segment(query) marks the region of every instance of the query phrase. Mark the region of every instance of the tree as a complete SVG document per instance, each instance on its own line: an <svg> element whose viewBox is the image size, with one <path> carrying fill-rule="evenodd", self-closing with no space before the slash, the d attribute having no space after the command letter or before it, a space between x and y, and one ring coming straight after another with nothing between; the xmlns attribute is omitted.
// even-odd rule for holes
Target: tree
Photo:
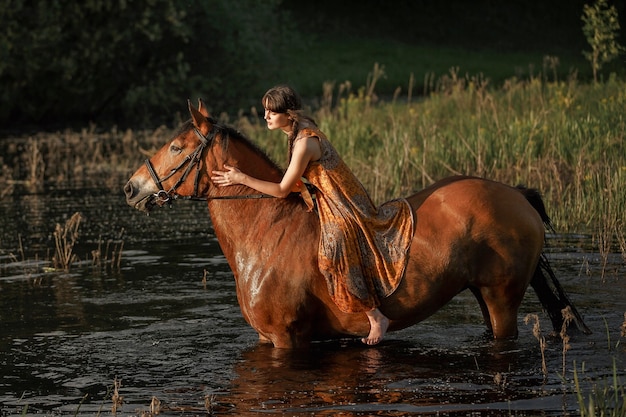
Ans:
<svg viewBox="0 0 626 417"><path fill-rule="evenodd" d="M267 86L266 80L272 78L280 67L283 53L295 42L287 16L280 9L280 0L122 0L0 0L0 98L0 127L24 126L53 127L90 122L131 125L135 127L172 122L171 115L189 99L204 98L212 109L222 111L236 111L246 97L258 98Z"/></svg>
<svg viewBox="0 0 626 417"><path fill-rule="evenodd" d="M620 28L617 11L614 5L609 7L606 0L598 0L592 5L584 5L582 18L583 24L583 31L588 42L592 49L591 52L587 51L582 51L585 58L590 61L592 67L594 82L597 82L598 77L597 73L601 69L603 65L611 61L625 50L623 46L619 44L617 40Z"/></svg>

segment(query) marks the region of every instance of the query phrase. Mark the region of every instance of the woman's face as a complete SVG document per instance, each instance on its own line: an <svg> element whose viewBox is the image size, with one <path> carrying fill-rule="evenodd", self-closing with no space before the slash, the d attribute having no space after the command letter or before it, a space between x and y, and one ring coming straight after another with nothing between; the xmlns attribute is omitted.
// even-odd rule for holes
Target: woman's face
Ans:
<svg viewBox="0 0 626 417"><path fill-rule="evenodd" d="M280 129L286 132L286 133L291 132L292 126L292 121L286 113L280 113L272 111L266 108L264 118L266 120L268 128L271 130Z"/></svg>

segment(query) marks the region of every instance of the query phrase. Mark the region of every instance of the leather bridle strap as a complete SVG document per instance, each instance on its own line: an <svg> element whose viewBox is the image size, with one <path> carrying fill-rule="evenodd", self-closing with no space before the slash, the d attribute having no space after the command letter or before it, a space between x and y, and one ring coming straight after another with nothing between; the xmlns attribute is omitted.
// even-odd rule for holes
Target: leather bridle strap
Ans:
<svg viewBox="0 0 626 417"><path fill-rule="evenodd" d="M195 164L196 172L194 180L194 192L191 199L202 199L198 195L198 190L200 174L200 165L202 152L206 147L210 140L205 136L194 126L194 131L200 140L200 144L193 152L185 157L176 167L172 168L169 174L162 178L159 178L151 163L149 158L145 159L145 164L153 180L160 190L154 195L157 200L157 204L162 205L172 201L176 196L175 191L187 178ZM167 191L164 190L162 183L171 177L184 167L187 164L184 172L174 185Z"/></svg>
<svg viewBox="0 0 626 417"><path fill-rule="evenodd" d="M197 201L218 200L251 199L272 198L276 197L266 194L259 194L212 196L204 197L198 195L199 179L200 181L201 156L203 151L210 142L210 138L205 136L194 126L194 131L201 142L195 150L187 156L163 178L159 178L148 157L144 162L152 179L157 186L159 191L153 195L157 199L157 204L161 206L168 203L171 204L176 199ZM194 181L194 191L192 196L181 196L175 193L176 189L186 180L194 165L196 166L196 171ZM182 175L172 187L167 192L163 187L162 183L171 177L184 167L187 165Z"/></svg>

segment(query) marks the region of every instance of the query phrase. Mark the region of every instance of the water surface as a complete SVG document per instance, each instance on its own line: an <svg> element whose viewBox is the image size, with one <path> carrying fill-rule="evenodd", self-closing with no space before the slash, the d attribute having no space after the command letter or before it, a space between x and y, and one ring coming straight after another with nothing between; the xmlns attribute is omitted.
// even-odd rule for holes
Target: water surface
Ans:
<svg viewBox="0 0 626 417"><path fill-rule="evenodd" d="M14 193L0 202L0 415L107 415L112 412L114 380L121 383L117 393L124 398L115 411L122 416L160 411L160 415L362 415L448 415L453 416L542 415L557 416L577 413L573 380L575 368L585 394L609 384L614 370L626 382L626 340L619 334L626 310L625 261L619 253L610 254L603 279L601 261L588 236L551 236L548 253L559 279L594 333L588 336L573 330L564 362L562 340L548 337L545 357L548 373L543 375L541 349L524 317L530 313L538 314L544 335L548 336L550 324L531 289L521 310L519 340L496 343L487 337L478 305L469 293L463 293L433 317L411 328L391 334L378 347L366 347L354 339L315 344L307 351L283 351L258 344L255 332L243 320L236 299L233 278L213 234L204 202L179 202L171 209L160 209L148 217L126 206L121 193L98 187L87 189L48 190L42 193ZM64 224L76 212L83 213L79 240L74 250L81 260L67 271L50 271L56 223ZM104 260L93 266L92 250L118 249L123 241L120 267Z"/></svg>

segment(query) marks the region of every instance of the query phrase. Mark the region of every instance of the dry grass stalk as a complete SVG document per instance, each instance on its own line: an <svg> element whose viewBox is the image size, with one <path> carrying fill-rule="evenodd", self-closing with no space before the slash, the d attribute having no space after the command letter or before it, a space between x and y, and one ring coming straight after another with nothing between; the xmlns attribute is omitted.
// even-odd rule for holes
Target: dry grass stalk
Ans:
<svg viewBox="0 0 626 417"><path fill-rule="evenodd" d="M21 234L18 234L19 248L20 249L18 249L21 256L22 261L24 261L26 260L25 253L23 245L23 242Z"/></svg>
<svg viewBox="0 0 626 417"><path fill-rule="evenodd" d="M203 275L202 282L204 289L206 289L207 282L208 272L205 268L203 271Z"/></svg>
<svg viewBox="0 0 626 417"><path fill-rule="evenodd" d="M92 258L92 266L97 267L99 271L103 269L108 265L110 265L111 270L115 270L119 271L121 267L121 260L124 243L122 239L124 232L124 228L122 228L118 239L114 240L111 239L107 240L105 250L102 249L103 241L101 236L99 236L97 248L91 252Z"/></svg>
<svg viewBox="0 0 626 417"><path fill-rule="evenodd" d="M205 409L209 415L212 415L214 410L215 399L215 395L209 395L207 394L204 399L204 403Z"/></svg>
<svg viewBox="0 0 626 417"><path fill-rule="evenodd" d="M561 311L563 319L563 323L559 334L562 340L562 374L565 378L566 366L566 352L572 347L569 343L570 339L569 335L567 333L567 329L569 325L575 318L569 305Z"/></svg>
<svg viewBox="0 0 626 417"><path fill-rule="evenodd" d="M55 242L55 254L52 259L54 267L57 269L69 270L71 264L77 260L77 256L73 253L73 249L78 237L78 230L83 216L77 211L70 219L68 219L64 227L57 223L54 234Z"/></svg>
<svg viewBox="0 0 626 417"><path fill-rule="evenodd" d="M611 224L610 220L605 219L601 225L597 228L599 229L595 236L597 241L598 249L601 261L601 280L603 283L606 282L606 277L607 267L609 262L609 258L613 242L613 236Z"/></svg>
<svg viewBox="0 0 626 417"><path fill-rule="evenodd" d="M541 352L542 360L542 372L545 378L547 375L547 368L545 356L546 342L545 338L541 332L540 324L538 315L532 313L527 315L524 319L524 323L527 324L532 320L534 321L533 328L533 335L539 342Z"/></svg>
<svg viewBox="0 0 626 417"><path fill-rule="evenodd" d="M161 401L155 396L153 396L151 401L150 408L150 414L153 415L157 415L160 413L161 407Z"/></svg>
<svg viewBox="0 0 626 417"><path fill-rule="evenodd" d="M15 187L15 182L13 179L13 174L14 170L7 165L3 163L2 157L0 157L0 199L2 199L9 195L13 194Z"/></svg>
<svg viewBox="0 0 626 417"><path fill-rule="evenodd" d="M111 261L111 265L113 266L119 271L121 266L122 250L123 252L124 241L121 241L117 247L117 251L113 250Z"/></svg>
<svg viewBox="0 0 626 417"><path fill-rule="evenodd" d="M29 137L27 151L25 155L28 166L28 178L27 183L29 188L33 191L39 191L43 190L45 167L45 163L37 141Z"/></svg>
<svg viewBox="0 0 626 417"><path fill-rule="evenodd" d="M377 62L375 62L372 72L368 74L366 82L366 98L371 102L375 102L376 100L375 90L376 84L378 80L385 77L385 70L383 65L381 65Z"/></svg>
<svg viewBox="0 0 626 417"><path fill-rule="evenodd" d="M125 230L126 229L122 228L119 235L118 239L115 241L108 240L107 245L107 249L105 255L105 260L108 259L109 247L112 243L113 246L110 259L111 267L116 269L118 271L120 270L122 253L124 244L123 237Z"/></svg>
<svg viewBox="0 0 626 417"><path fill-rule="evenodd" d="M620 249L621 254L624 261L626 264L626 235L623 230L625 230L624 229L621 222L621 220L616 227L616 236Z"/></svg>
<svg viewBox="0 0 626 417"><path fill-rule="evenodd" d="M112 411L111 409L112 414L116 414L117 412L118 407L121 407L123 403L123 396L119 396L119 390L121 386L121 380L117 380L117 376L114 380L113 393L111 400L112 398Z"/></svg>

